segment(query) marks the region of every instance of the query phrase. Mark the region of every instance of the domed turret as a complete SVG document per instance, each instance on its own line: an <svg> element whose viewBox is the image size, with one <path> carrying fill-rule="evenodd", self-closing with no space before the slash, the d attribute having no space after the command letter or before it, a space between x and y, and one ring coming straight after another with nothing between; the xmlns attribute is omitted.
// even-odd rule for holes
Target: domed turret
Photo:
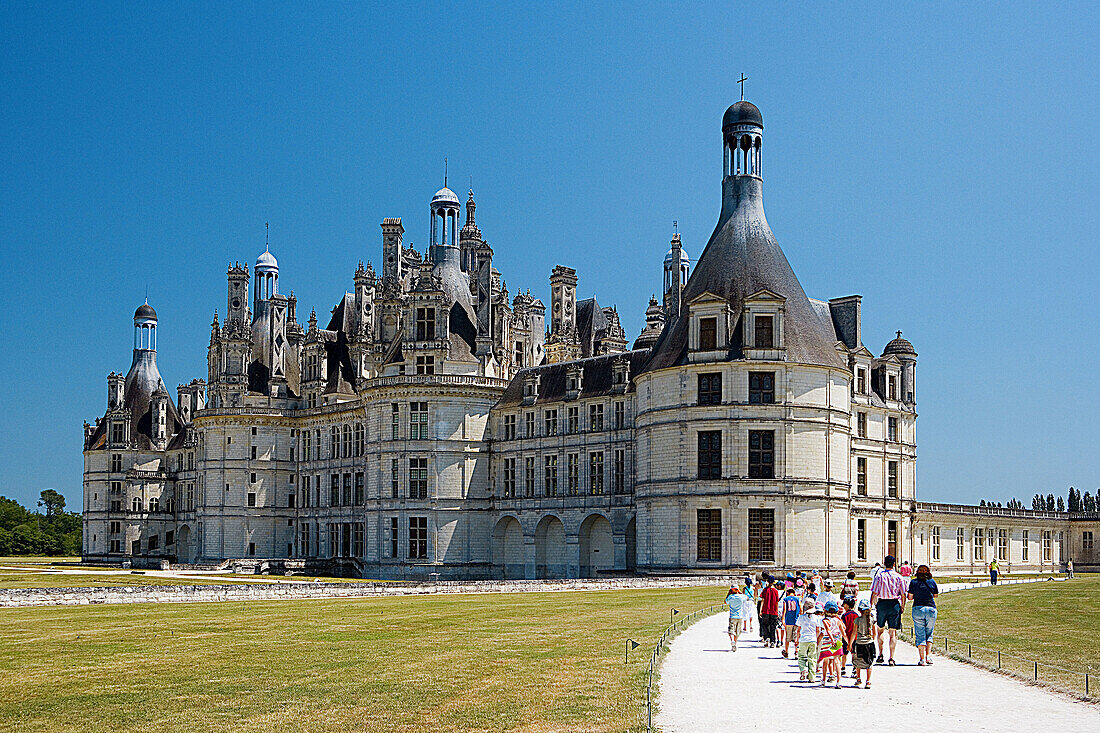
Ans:
<svg viewBox="0 0 1100 733"><path fill-rule="evenodd" d="M722 129L724 144L724 177L749 175L760 177L761 166L760 151L762 140L763 122L760 110L753 103L742 100L730 106L723 115Z"/></svg>
<svg viewBox="0 0 1100 733"><path fill-rule="evenodd" d="M445 187L436 192L431 202L433 207L437 204L452 204L457 208L460 202L456 194L446 186Z"/></svg>
<svg viewBox="0 0 1100 733"><path fill-rule="evenodd" d="M158 321L156 311L147 301L137 308L134 314L134 350L156 351L156 330Z"/></svg>
<svg viewBox="0 0 1100 733"><path fill-rule="evenodd" d="M278 285L279 269L277 259L270 253L269 248L265 247L265 251L259 255L256 261L254 272L254 312L258 313L260 309L260 303L269 299L278 293Z"/></svg>
<svg viewBox="0 0 1100 733"><path fill-rule="evenodd" d="M763 129L762 115L758 107L752 103L747 101L742 100L733 104L727 109L723 118L723 131L732 126L741 125L752 125Z"/></svg>
<svg viewBox="0 0 1100 733"><path fill-rule="evenodd" d="M918 356L911 342L906 339L902 338L902 332L899 330L895 339L891 340L884 349L883 355L895 355Z"/></svg>

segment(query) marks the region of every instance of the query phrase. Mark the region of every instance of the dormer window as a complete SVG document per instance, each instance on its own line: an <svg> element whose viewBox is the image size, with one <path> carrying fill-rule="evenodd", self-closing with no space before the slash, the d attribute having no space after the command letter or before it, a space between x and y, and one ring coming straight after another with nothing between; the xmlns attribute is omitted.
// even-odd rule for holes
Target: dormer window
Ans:
<svg viewBox="0 0 1100 733"><path fill-rule="evenodd" d="M580 367L575 365L567 368L566 379L566 399L576 399L580 394L582 387L582 371Z"/></svg>
<svg viewBox="0 0 1100 733"><path fill-rule="evenodd" d="M431 307L418 307L416 310L416 341L426 341L435 339L435 331L436 309Z"/></svg>
<svg viewBox="0 0 1100 733"><path fill-rule="evenodd" d="M717 349L717 318L711 317L701 318L699 322L699 349L703 351L712 351Z"/></svg>
<svg viewBox="0 0 1100 733"><path fill-rule="evenodd" d="M888 398L891 400L897 400L897 376L891 373L888 377Z"/></svg>
<svg viewBox="0 0 1100 733"><path fill-rule="evenodd" d="M722 360L726 358L730 342L729 325L732 321L728 301L710 292L706 292L688 302L688 311L690 320L689 331L689 359L696 362Z"/></svg>
<svg viewBox="0 0 1100 733"><path fill-rule="evenodd" d="M774 320L772 315L754 315L754 344L755 348L774 348Z"/></svg>
<svg viewBox="0 0 1100 733"><path fill-rule="evenodd" d="M867 394L867 371L861 368L857 370L857 394Z"/></svg>
<svg viewBox="0 0 1100 733"><path fill-rule="evenodd" d="M742 324L742 336L745 347L746 357L752 359L779 360L786 359L783 351L785 347L783 317L785 309L785 297L763 288L745 299L741 318Z"/></svg>
<svg viewBox="0 0 1100 733"><path fill-rule="evenodd" d="M539 391L540 377L537 373L529 372L523 374L523 404L528 405L532 404L537 400Z"/></svg>

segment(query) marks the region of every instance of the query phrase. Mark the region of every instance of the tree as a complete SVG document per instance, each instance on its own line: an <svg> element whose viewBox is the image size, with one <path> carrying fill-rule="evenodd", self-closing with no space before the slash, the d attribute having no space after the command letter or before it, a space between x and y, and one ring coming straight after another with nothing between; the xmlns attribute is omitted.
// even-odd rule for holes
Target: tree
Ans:
<svg viewBox="0 0 1100 733"><path fill-rule="evenodd" d="M1055 511L1055 500L1053 494L1048 494L1045 503L1045 507L1046 511Z"/></svg>
<svg viewBox="0 0 1100 733"><path fill-rule="evenodd" d="M1065 503L1062 497L1058 496L1056 500L1056 511L1061 512L1065 512Z"/></svg>
<svg viewBox="0 0 1100 733"><path fill-rule="evenodd" d="M1096 512L1096 500L1087 490L1084 495L1082 503L1084 512Z"/></svg>
<svg viewBox="0 0 1100 733"><path fill-rule="evenodd" d="M1081 497L1079 492L1072 486L1069 488L1067 500L1067 508L1069 512L1080 512L1082 508L1081 505Z"/></svg>
<svg viewBox="0 0 1100 733"><path fill-rule="evenodd" d="M980 500L979 506L984 507L986 506L986 502L983 498L982 500Z"/></svg>
<svg viewBox="0 0 1100 733"><path fill-rule="evenodd" d="M1043 508L1041 497L1038 494L1034 494L1032 501L1032 510L1039 510Z"/></svg>
<svg viewBox="0 0 1100 733"><path fill-rule="evenodd" d="M47 489L40 492L40 505L44 505L46 510L46 515L47 519L60 515L64 510L66 502L64 496L53 489Z"/></svg>

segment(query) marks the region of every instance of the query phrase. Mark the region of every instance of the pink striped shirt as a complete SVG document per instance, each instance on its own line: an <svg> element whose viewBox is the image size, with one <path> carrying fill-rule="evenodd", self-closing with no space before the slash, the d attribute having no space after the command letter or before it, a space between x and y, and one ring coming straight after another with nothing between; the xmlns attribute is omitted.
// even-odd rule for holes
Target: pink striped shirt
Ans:
<svg viewBox="0 0 1100 733"><path fill-rule="evenodd" d="M871 594L877 594L879 599L886 600L896 600L901 601L906 597L907 587L906 579L892 569L881 572L874 578L871 588Z"/></svg>

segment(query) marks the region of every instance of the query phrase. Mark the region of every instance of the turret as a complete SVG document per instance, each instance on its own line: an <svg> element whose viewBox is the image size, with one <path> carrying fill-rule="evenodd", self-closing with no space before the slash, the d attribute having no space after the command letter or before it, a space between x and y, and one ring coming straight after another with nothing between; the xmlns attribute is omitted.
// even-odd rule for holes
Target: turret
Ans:
<svg viewBox="0 0 1100 733"><path fill-rule="evenodd" d="M664 259L663 267L664 273L664 306L666 318L670 319L678 315L682 307L682 292L687 283L689 275L689 259L681 244L681 238L679 233L673 233L670 249Z"/></svg>

